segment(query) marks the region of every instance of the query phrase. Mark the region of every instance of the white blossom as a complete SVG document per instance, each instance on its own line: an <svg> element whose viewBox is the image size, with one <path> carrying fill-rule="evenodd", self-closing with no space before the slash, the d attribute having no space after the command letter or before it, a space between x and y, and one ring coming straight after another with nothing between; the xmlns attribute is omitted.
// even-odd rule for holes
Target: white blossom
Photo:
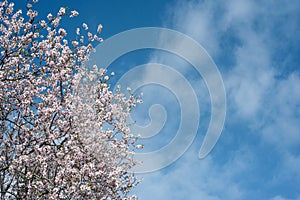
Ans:
<svg viewBox="0 0 300 200"><path fill-rule="evenodd" d="M97 28L97 33L100 33L103 27L102 24L99 24Z"/></svg>
<svg viewBox="0 0 300 200"><path fill-rule="evenodd" d="M74 11L71 11L70 17L74 17L79 15L79 14L76 10L72 10Z"/></svg>
<svg viewBox="0 0 300 200"><path fill-rule="evenodd" d="M63 7L61 7L58 13L58 16L61 16L65 14L66 13L66 9Z"/></svg>
<svg viewBox="0 0 300 200"><path fill-rule="evenodd" d="M120 86L115 93L110 89L109 80L110 76L106 75L107 71L96 66L90 71L83 67L93 49L91 42L96 38L92 33L87 33L87 38L80 34L80 28L76 30L77 36L76 40L69 40L65 37L68 32L61 26L60 21L67 13L66 8L60 8L56 15L48 14L47 20L39 19L37 11L33 10L33 5L28 6L26 17L22 16L22 11L14 11L14 4L4 1L0 3L1 14L0 21L0 41L1 45L0 60L0 103L1 107L0 118L0 153L1 173L6 175L0 177L1 198L6 199L137 199L129 194L130 190L139 182L130 170L136 163L133 156L135 148L140 149L141 145L135 145L137 139L131 132L127 121L131 108L140 101L131 94L126 98L120 91ZM71 11L71 17L79 14L75 11ZM87 25L83 23L83 29L88 30Z"/></svg>
<svg viewBox="0 0 300 200"><path fill-rule="evenodd" d="M88 25L85 23L83 23L82 26L85 30L88 30Z"/></svg>
<svg viewBox="0 0 300 200"><path fill-rule="evenodd" d="M52 15L50 12L47 16L48 20L51 20L53 16Z"/></svg>

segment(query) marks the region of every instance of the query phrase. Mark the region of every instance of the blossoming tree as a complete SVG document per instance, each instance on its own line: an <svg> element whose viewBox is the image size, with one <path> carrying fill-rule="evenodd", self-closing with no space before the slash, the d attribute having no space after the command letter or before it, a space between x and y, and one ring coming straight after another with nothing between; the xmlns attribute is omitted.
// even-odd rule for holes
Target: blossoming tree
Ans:
<svg viewBox="0 0 300 200"><path fill-rule="evenodd" d="M119 88L113 93L110 89L108 82L110 76L106 76L106 70L94 66L89 70L82 66L93 50L92 41L97 40L103 40L98 36L103 26L99 25L96 35L89 32L87 25L83 23L82 36L78 27L77 32L77 38L71 41L66 39L67 31L58 25L64 16L74 17L79 14L75 11L68 12L65 8L61 8L56 15L48 14L47 19L43 20L37 20L38 11L33 10L32 3L27 4L27 11L23 14L21 10L14 10L14 4L6 1L0 2L0 153L0 193L1 199L136 199L128 194L138 181L134 174L129 171L136 163L133 157L136 138L131 134L127 120L131 108L141 101L132 94L127 98L121 93Z"/></svg>

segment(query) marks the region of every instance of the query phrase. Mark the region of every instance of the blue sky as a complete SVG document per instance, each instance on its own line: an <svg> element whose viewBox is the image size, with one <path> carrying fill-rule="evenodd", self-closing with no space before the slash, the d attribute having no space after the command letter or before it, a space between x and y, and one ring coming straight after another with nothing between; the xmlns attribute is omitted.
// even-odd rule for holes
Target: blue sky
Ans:
<svg viewBox="0 0 300 200"><path fill-rule="evenodd" d="M184 1L166 0L140 1L136 0L128 1L93 1L89 0L63 1L54 0L51 4L41 1L37 6L43 16L50 12L56 12L61 5L79 11L80 17L65 22L70 38L77 27L86 22L92 30L96 30L98 23L102 23L104 27L102 34L104 39L129 29L152 26L170 28L181 32L191 37L204 47L216 64L222 76L227 96L227 115L222 135L212 152L203 160L198 159L198 153L210 119L210 100L208 91L203 80L189 64L173 55L162 51L146 50L133 52L120 57L108 69L117 73L112 81L116 82L125 72L139 65L151 62L161 63L172 67L182 74L189 81L197 96L201 115L197 135L190 147L180 159L163 169L151 173L139 174L144 180L134 191L142 200L159 199L186 199L197 200L242 199L293 200L300 199L300 70L300 14L300 2L295 0L261 1L232 0L228 1ZM162 104L167 115L167 120L160 132L153 137L141 140L145 145L144 151L153 151L169 143L176 133L180 119L180 109L175 96L166 88L154 84L138 89L143 92L145 103L137 108L133 116L141 126L149 123L148 108L153 104ZM157 75L164 79L171 78L166 74L161 74L157 71ZM146 77L148 73L142 72L141 79Z"/></svg>

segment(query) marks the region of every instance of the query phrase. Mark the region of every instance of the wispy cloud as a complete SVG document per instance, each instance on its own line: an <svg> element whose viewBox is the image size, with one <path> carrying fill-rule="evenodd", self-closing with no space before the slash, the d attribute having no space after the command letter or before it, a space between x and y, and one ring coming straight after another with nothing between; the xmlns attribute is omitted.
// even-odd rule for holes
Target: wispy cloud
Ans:
<svg viewBox="0 0 300 200"><path fill-rule="evenodd" d="M299 15L300 3L295 1L262 2L245 0L241 1L232 1L182 1L169 8L165 26L178 30L191 36L203 45L216 62L222 73L225 83L228 100L227 121L223 135L216 149L210 156L203 160L196 160L197 148L193 147L187 152L185 156L166 170L144 175L145 179L138 190L141 194L141 199L271 199L275 200L288 199L299 199L299 192L295 185L300 184L300 148L300 92L299 59L298 61L300 38ZM155 54L152 60L160 61L168 58Z"/></svg>

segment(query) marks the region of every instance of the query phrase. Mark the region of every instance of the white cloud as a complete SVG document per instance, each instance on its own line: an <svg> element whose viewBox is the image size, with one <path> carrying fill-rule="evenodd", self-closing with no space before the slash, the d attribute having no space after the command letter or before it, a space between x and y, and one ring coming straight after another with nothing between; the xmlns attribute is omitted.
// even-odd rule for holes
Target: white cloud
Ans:
<svg viewBox="0 0 300 200"><path fill-rule="evenodd" d="M286 200L286 199L280 196L276 196L273 198L269 200Z"/></svg>
<svg viewBox="0 0 300 200"><path fill-rule="evenodd" d="M270 199L271 200L291 200L293 199L283 197L279 195L277 196L276 196ZM300 198L300 196L295 199L293 200L299 200Z"/></svg>
<svg viewBox="0 0 300 200"><path fill-rule="evenodd" d="M238 199L242 199L243 194L238 185L231 181L232 175L232 171L240 171L240 165L227 166L226 168L215 165L211 157L208 157L204 160L198 160L196 152L189 151L180 162L179 162L170 170L166 172L157 172L145 175L145 180L139 185L138 189L142 195L143 199L158 199L176 199L181 200L185 199L196 200L200 199L211 200L232 199L230 200ZM238 164L234 162L233 164Z"/></svg>
<svg viewBox="0 0 300 200"><path fill-rule="evenodd" d="M298 74L293 73L286 79L277 82L274 86L272 93L269 94L265 103L265 108L268 109L266 115L272 122L267 122L262 131L264 137L266 141L270 142L275 144L283 149L288 147L292 147L299 146L300 142L300 126L299 122L300 118L300 78Z"/></svg>
<svg viewBox="0 0 300 200"><path fill-rule="evenodd" d="M256 146L250 143L248 147L239 146L242 141L234 141L234 134L245 134L243 144L247 144L247 136L253 133L258 141L258 145L268 144L270 149L263 149L271 152L277 165L276 173L271 178L267 175L263 179L268 179L269 189L276 185L278 190L282 184L287 184L292 180L299 182L300 178L299 172L300 164L299 148L300 142L300 75L295 72L288 72L289 75L282 78L284 68L289 61L278 61L276 55L280 55L281 48L292 44L291 42L299 40L295 32L300 32L291 16L296 16L298 4L294 5L288 1L281 1L277 4L270 2L243 1L233 0L225 3L221 1L185 1L177 4L172 11L171 19L173 28L188 34L202 44L212 57L218 59L225 49L224 42L227 38L232 47L227 55L231 56L232 62L228 68L222 67L222 60L216 61L223 73L228 100L228 117L231 124L227 125L234 131L234 124L249 130L249 133L227 133L229 137L233 137L232 145L236 145L239 149L232 152L232 157L228 158L220 165L214 154L203 160L195 160L195 150L191 151L182 159L171 167L167 172L163 171L145 175L145 180L140 187L142 199L250 199L258 195L275 200L285 200L285 191L277 191L278 195L267 194L262 191L257 194L253 194L253 187L266 188L265 183L259 181L260 177L252 177L258 185L253 186L250 181L241 179L249 174L254 167L258 168L252 175L257 176L260 167L265 169L266 163L255 163L260 155L255 154ZM288 44L281 41L277 44L279 36L291 39ZM169 59L155 55L155 60ZM282 24L282 18L287 16L289 20ZM273 32L274 26L280 36ZM298 192L294 197L299 199ZM229 36L234 38L228 39Z"/></svg>

